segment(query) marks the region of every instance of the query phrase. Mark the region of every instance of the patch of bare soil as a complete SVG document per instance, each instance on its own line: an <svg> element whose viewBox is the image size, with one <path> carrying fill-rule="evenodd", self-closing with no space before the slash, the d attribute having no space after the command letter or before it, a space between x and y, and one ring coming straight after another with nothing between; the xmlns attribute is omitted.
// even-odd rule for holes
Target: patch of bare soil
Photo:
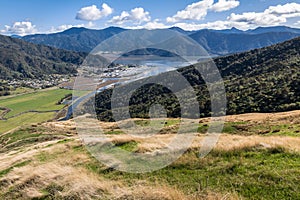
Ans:
<svg viewBox="0 0 300 200"><path fill-rule="evenodd" d="M0 120L5 120L5 115L11 111L9 108L4 107L0 107Z"/></svg>

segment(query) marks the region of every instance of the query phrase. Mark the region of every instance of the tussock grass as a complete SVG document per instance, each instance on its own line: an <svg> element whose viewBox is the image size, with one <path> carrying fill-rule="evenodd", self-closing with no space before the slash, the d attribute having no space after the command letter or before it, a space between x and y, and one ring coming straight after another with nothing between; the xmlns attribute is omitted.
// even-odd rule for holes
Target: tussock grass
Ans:
<svg viewBox="0 0 300 200"><path fill-rule="evenodd" d="M300 138L295 135L291 136L271 134L255 135L245 135L238 133L241 127L256 127L254 121L247 121L250 115L233 118L228 124L230 134L222 134L216 146L209 155L199 160L198 156L201 143L205 135L201 133L197 134L192 146L176 161L167 167L151 173L139 174L120 172L101 164L90 154L77 136L73 121L61 122L52 122L20 129L0 136L7 145L14 144L0 154L0 199L120 199L133 199L150 200L157 199L174 200L181 199L185 200L208 199L216 200L227 199L299 199L300 165ZM107 134L107 139L127 151L142 152L150 152L165 147L175 135L166 131L166 133L147 138L130 136L125 134ZM296 121L289 115L277 119L284 124L289 120ZM119 131L113 123L107 123L105 130ZM176 121L163 128L176 127ZM275 125L272 116L268 118L269 124ZM261 130L261 123L257 123L256 130ZM51 137L46 141L41 139L46 135ZM289 129L290 126L279 126L283 129ZM267 119L259 115L261 122ZM230 131L232 125L237 129ZM33 137L37 140L26 140ZM22 142L17 141L26 141L26 145ZM202 120L203 124L208 122Z"/></svg>

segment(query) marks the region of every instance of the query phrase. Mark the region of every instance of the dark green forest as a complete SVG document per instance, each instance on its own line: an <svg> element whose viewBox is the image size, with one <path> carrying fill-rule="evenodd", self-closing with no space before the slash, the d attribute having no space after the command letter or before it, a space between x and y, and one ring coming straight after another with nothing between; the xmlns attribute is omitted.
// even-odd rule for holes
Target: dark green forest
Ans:
<svg viewBox="0 0 300 200"><path fill-rule="evenodd" d="M35 78L40 78L45 75L54 74L76 74L76 66L80 65L83 61L87 54L58 49L51 47L40 45L32 44L19 39L9 37L0 35L0 78L7 80L12 79Z"/></svg>

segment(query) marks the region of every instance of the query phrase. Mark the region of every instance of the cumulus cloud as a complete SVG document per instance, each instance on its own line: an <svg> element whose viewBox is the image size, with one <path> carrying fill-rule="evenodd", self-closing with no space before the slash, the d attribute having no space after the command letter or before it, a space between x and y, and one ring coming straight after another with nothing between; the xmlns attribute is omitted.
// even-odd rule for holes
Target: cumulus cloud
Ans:
<svg viewBox="0 0 300 200"><path fill-rule="evenodd" d="M115 16L108 22L116 24L121 25L127 22L131 22L135 24L140 24L143 22L148 22L151 20L150 13L144 10L144 8L139 7L132 9L130 12L124 11L119 16Z"/></svg>
<svg viewBox="0 0 300 200"><path fill-rule="evenodd" d="M210 8L212 11L219 12L227 11L237 7L240 5L240 2L235 0L219 0L217 3L213 4Z"/></svg>
<svg viewBox="0 0 300 200"><path fill-rule="evenodd" d="M92 22L88 22L87 24L78 24L74 25L68 24L61 25L57 27L50 27L52 28L48 31L46 32L49 33L55 33L64 31L68 29L76 27L78 28L83 27L88 28L92 28L96 25Z"/></svg>
<svg viewBox="0 0 300 200"><path fill-rule="evenodd" d="M300 27L300 21L298 21L294 23L295 26Z"/></svg>
<svg viewBox="0 0 300 200"><path fill-rule="evenodd" d="M11 26L7 25L5 25L5 29L0 31L2 32L0 33L9 34L9 35L13 34L22 36L30 34L33 34L37 32L36 26L31 23L33 22L27 21L23 21L21 22L16 22L12 25Z"/></svg>
<svg viewBox="0 0 300 200"><path fill-rule="evenodd" d="M271 14L280 15L299 14L300 12L300 4L296 3L288 3L284 5L271 6L264 12Z"/></svg>
<svg viewBox="0 0 300 200"><path fill-rule="evenodd" d="M246 22L250 24L259 25L278 25L278 24L286 22L286 18L282 16L278 16L266 13L258 13L252 12L248 12L246 13L240 14L236 14L232 13L228 18L229 21L242 22Z"/></svg>
<svg viewBox="0 0 300 200"><path fill-rule="evenodd" d="M156 19L153 21L151 21L144 24L134 25L128 25L122 26L123 28L128 29L146 29L150 30L157 29L161 29L170 28L170 26L168 25L163 24L165 23L160 22L160 20Z"/></svg>
<svg viewBox="0 0 300 200"><path fill-rule="evenodd" d="M181 28L185 30L191 31L203 29L211 29L218 30L229 29L233 27L237 28L241 30L246 30L252 27L248 24L244 22L236 22L224 21L221 20L212 22L198 24L196 23L177 23L172 26L175 26Z"/></svg>
<svg viewBox="0 0 300 200"><path fill-rule="evenodd" d="M213 5L214 1L215 0L202 0L204 1L200 1L187 6L184 10L178 11L174 16L166 18L167 22L177 22L183 20L200 20L204 18L207 14L208 9Z"/></svg>
<svg viewBox="0 0 300 200"><path fill-rule="evenodd" d="M84 25L85 24L73 25L69 25L65 24L67 25L61 25L57 27L51 27L50 31L47 33L52 33L61 32L74 27L83 27Z"/></svg>
<svg viewBox="0 0 300 200"><path fill-rule="evenodd" d="M94 21L110 15L113 11L113 9L105 3L103 3L102 6L102 10L100 9L95 5L90 6L81 8L78 12L76 16L76 19L80 20L89 21Z"/></svg>
<svg viewBox="0 0 300 200"><path fill-rule="evenodd" d="M192 4L187 6L184 10L178 11L174 16L170 17L169 17L165 20L170 23L178 22L184 20L201 20L205 18L209 10L210 11L221 12L229 10L234 8L240 5L240 2L236 0L220 0L216 3L214 5L214 0L201 0L203 1L196 2Z"/></svg>
<svg viewBox="0 0 300 200"><path fill-rule="evenodd" d="M274 26L286 23L289 18L296 17L300 16L300 4L294 3L286 3L288 4L281 5L271 6L262 12L246 12L241 14L237 14L233 13L228 17L226 21L221 20L212 22L204 23L194 23L196 22L190 23L178 22L172 25L187 30L193 30L206 29L204 28L211 29L217 29L215 30L228 29L234 27L239 28L237 29L245 30L258 27L259 26ZM293 25L300 26L300 20ZM213 5L219 5L217 3Z"/></svg>
<svg viewBox="0 0 300 200"><path fill-rule="evenodd" d="M151 29L149 30L154 29L161 29L168 28L170 27L166 25L161 22L157 19L151 22L146 23L143 27L146 29Z"/></svg>
<svg viewBox="0 0 300 200"><path fill-rule="evenodd" d="M288 3L284 5L271 6L263 12L247 12L240 14L238 14L232 13L228 18L229 21L240 22L246 22L249 24L258 25L256 26L275 25L279 25L279 24L287 22L287 19L300 16L300 4L294 3Z"/></svg>
<svg viewBox="0 0 300 200"><path fill-rule="evenodd" d="M217 12L228 10L239 5L239 1L223 1L219 1L214 4L207 0L208 1L201 1L201 4L197 3L192 4L183 11L195 11L194 15L193 12L189 13L179 11L179 12L168 20L168 24L163 23L157 19L153 21L149 21L148 23L137 26L127 26L126 28L134 29L147 28L145 29L168 28L174 26L179 27L185 30L189 30L212 29L218 30L229 29L234 27L242 30L246 30L255 28L259 26L273 26L281 24L287 22L288 18L299 16L299 4L295 3L288 3L284 5L271 6L262 12L246 12L241 14L237 14L233 13L225 20L221 20L210 22L202 23L198 23L194 19L201 19L201 17L207 15L200 12L198 14L195 10L200 9L199 5L206 5L206 9L203 11L211 10ZM187 20L189 19L194 20L193 22L181 22L181 20ZM300 26L300 21L293 24L296 26ZM122 15L126 18L125 16L129 16L129 12Z"/></svg>

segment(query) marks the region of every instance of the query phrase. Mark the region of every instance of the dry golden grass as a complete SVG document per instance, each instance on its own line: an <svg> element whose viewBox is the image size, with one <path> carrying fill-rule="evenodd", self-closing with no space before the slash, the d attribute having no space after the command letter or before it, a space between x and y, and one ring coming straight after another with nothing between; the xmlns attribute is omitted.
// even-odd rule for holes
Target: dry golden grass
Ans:
<svg viewBox="0 0 300 200"><path fill-rule="evenodd" d="M35 156L39 151L39 149L44 147L58 142L60 140L52 140L54 141L50 141L44 142L36 145L30 146L32 147L27 147L23 149L18 151L14 151L2 153L0 155L0 169L4 169L9 167L17 163L27 160L31 160L33 156Z"/></svg>
<svg viewBox="0 0 300 200"><path fill-rule="evenodd" d="M293 151L300 152L300 138L296 137L282 136L261 136L255 135L251 136L229 135L225 135L225 134L220 136L219 140L216 146L216 149L224 150L229 151L239 149L243 149L249 147L256 147L267 148L282 147L288 150Z"/></svg>
<svg viewBox="0 0 300 200"><path fill-rule="evenodd" d="M252 113L248 114L232 115L226 116L225 122L238 122L245 121L243 122L262 123L277 123L275 124L282 123L300 123L300 110L296 110L296 111L283 112L275 113Z"/></svg>
<svg viewBox="0 0 300 200"><path fill-rule="evenodd" d="M238 135L220 134L220 137L216 146L215 149L224 150L228 150L241 149L249 147L260 147L264 148L283 147L292 151L300 151L300 138L296 137L282 136L264 136L256 135L246 136ZM170 141L176 137L176 134L172 134L172 130L167 134L158 134L148 137L137 137L125 134L119 135L106 135L107 139L107 142L112 142L116 144L121 144L134 141L138 143L138 148L137 152L143 153L144 152L149 152L166 147L170 142ZM260 113L226 116L226 122L237 122L266 123L297 123L300 118L300 111L291 111L293 112L275 113L268 113L264 114ZM71 130L75 130L75 125L74 121L69 121L65 122L57 122L47 123L46 126L49 126L55 129ZM117 130L117 123L110 123L100 122L100 127L105 131ZM204 137L204 134L197 134L191 148L199 148ZM199 121L203 122L207 121L210 119L206 118ZM174 128L172 126L165 129L167 130ZM141 121L141 119L134 119L137 121ZM125 121L121 123L127 123ZM94 122L89 122L93 124Z"/></svg>
<svg viewBox="0 0 300 200"><path fill-rule="evenodd" d="M15 169L5 180L7 184L7 188L14 185L14 188L19 188L19 190L17 191L22 198L30 198L43 196L42 189L47 187L53 184L61 186L62 190L57 194L56 193L57 197L61 196L62 197L74 196L78 197L82 199L87 199L93 197L100 197L101 194L108 191L108 188L111 187L112 182L104 181L89 173L87 170L75 168L70 166L63 165L53 162L34 166L30 165ZM36 191L33 193L27 191Z"/></svg>
<svg viewBox="0 0 300 200"><path fill-rule="evenodd" d="M186 195L185 195L180 191L176 189L160 184L161 185L156 184L150 185L146 182L144 182L140 181L136 183L134 187L130 188L122 194L119 196L115 198L118 199L127 199L133 199L154 200L175 200L180 199L184 200L187 199Z"/></svg>
<svg viewBox="0 0 300 200"><path fill-rule="evenodd" d="M300 152L300 138L296 137L284 136L258 136L260 135L245 136L237 135L221 134L215 147L213 148L216 150L223 150L230 151L238 149L242 149L250 147L257 147L266 148L282 147L288 150L296 152ZM162 135L156 135L152 137L144 138L135 138L131 136L123 135L113 135L109 136L111 142L117 144L121 144L134 141L138 143L138 148L137 152L141 153L150 152L155 150L162 149L168 145L172 139L176 138L176 134L166 134ZM195 138L189 149L196 149L202 147L202 142L205 136L200 134L198 134Z"/></svg>
<svg viewBox="0 0 300 200"><path fill-rule="evenodd" d="M139 181L130 186L120 181L114 181L104 178L100 175L90 171L83 167L83 164L89 162L91 157L84 152L72 152L73 147L80 145L79 140L63 144L59 144L48 147L41 146L33 152L29 150L28 156L32 159L31 163L23 167L15 168L5 176L0 179L1 191L2 197L7 198L28 199L37 198L41 198L46 195L54 199L65 198L86 199L118 199L123 200L128 199L139 200L176 200L180 199L184 200L209 199L215 200L228 199L236 199L231 195L227 194L223 195L218 193L208 192L190 195L186 195L180 190L161 183L150 183L146 181ZM41 160L36 156L40 154L46 155L46 159Z"/></svg>
<svg viewBox="0 0 300 200"><path fill-rule="evenodd" d="M51 141L46 141L27 147L17 150L13 150L0 154L0 170L2 171L18 163L29 160L32 161L24 166L15 167L5 174L0 179L0 197L4 199L29 199L48 196L48 198L57 199L61 198L86 199L155 200L161 199L168 200L194 200L198 199L219 200L235 200L240 198L236 193L221 193L216 191L204 190L200 190L191 194L183 193L181 189L161 182L139 181L129 184L119 179L111 180L96 172L88 169L85 165L94 159L84 150L76 151L76 147L81 147L81 140L76 134L76 129L74 120L64 122L49 122L38 126L42 126L50 133L64 133L69 140L66 142L58 143L59 139L54 139ZM282 147L291 151L300 151L300 137L278 136L269 136L253 135L249 136L221 134L217 144L214 150L231 151L252 147L259 148L266 148ZM166 134L159 134L146 138L123 134L119 135L107 135L108 141L118 144L122 144L134 141L138 144L138 152L150 152L166 147L177 134L172 134L173 126L171 131ZM279 122L286 123L299 123L300 110L295 112L268 114L250 114L231 116L227 116L226 120L230 122L273 123ZM190 149L198 149L205 135L201 134L195 134L195 139ZM100 122L101 128L105 131L117 130L117 124ZM178 162L196 162L197 157L188 157L188 155L184 155ZM201 119L202 122L209 119Z"/></svg>
<svg viewBox="0 0 300 200"><path fill-rule="evenodd" d="M117 192L114 192L123 184L110 180L106 180L82 167L76 167L79 165L88 161L91 159L86 152L72 152L72 147L78 145L79 145L78 141L74 141L66 144L59 144L49 147L40 149L31 154L32 162L26 166L15 168L9 173L1 179L1 185L5 184L5 187L2 187L1 193L8 197L12 195L10 191L13 189L14 193L18 198L25 199L44 196L42 191L55 186L61 189L53 194L52 198L69 198L74 197L77 199L101 199ZM42 159L36 156L40 154L44 155L46 159L39 160Z"/></svg>
<svg viewBox="0 0 300 200"><path fill-rule="evenodd" d="M138 181L134 186L125 191L124 192L121 196L116 197L116 199L121 200L177 200L237 200L239 199L237 195L229 193L225 194L217 193L218 192L207 191L207 190L192 194L193 195L187 195L183 193L180 189L168 186L166 184L160 183L154 183L151 185L145 181Z"/></svg>

